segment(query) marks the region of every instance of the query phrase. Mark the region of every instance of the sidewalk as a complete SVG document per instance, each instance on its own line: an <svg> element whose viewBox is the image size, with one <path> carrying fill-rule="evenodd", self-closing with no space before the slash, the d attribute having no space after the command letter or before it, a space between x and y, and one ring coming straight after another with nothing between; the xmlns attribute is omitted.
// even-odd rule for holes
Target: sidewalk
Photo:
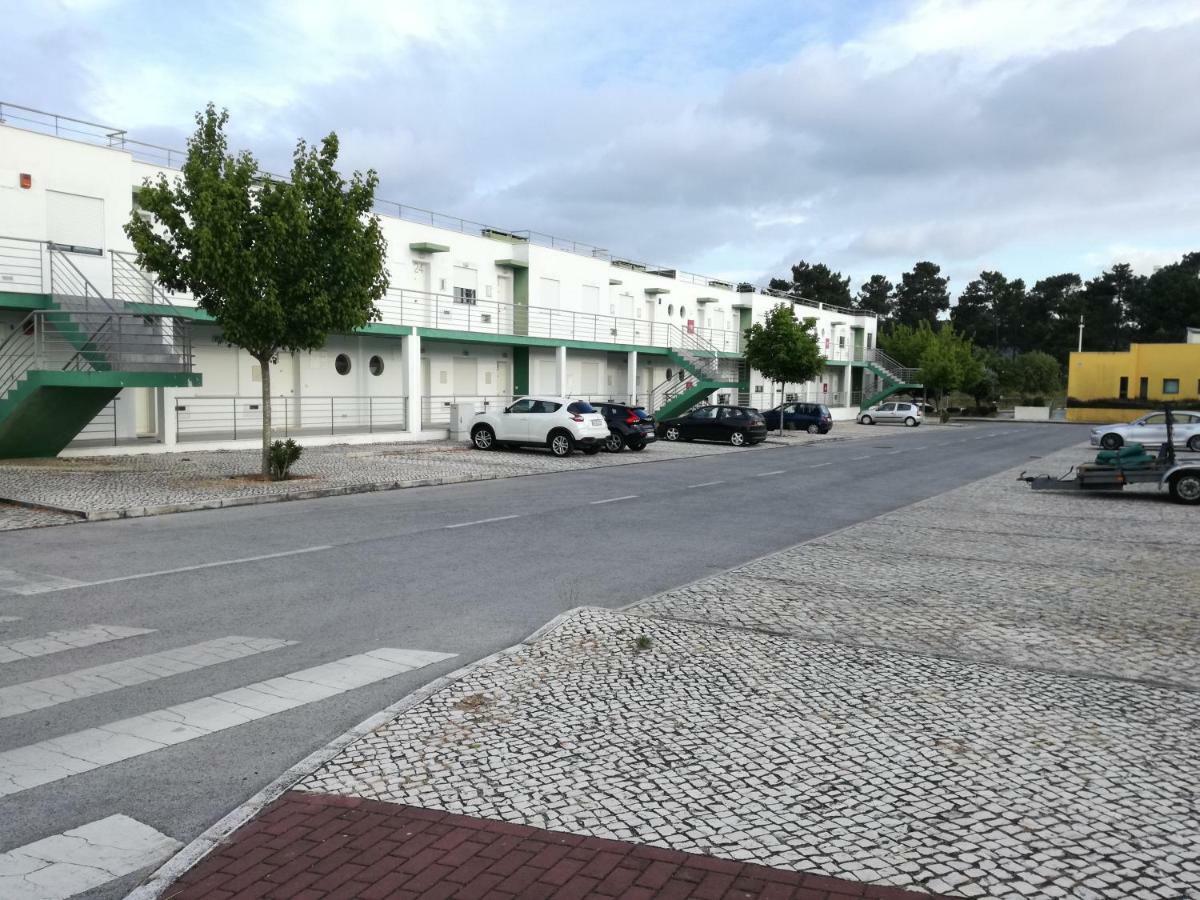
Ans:
<svg viewBox="0 0 1200 900"><path fill-rule="evenodd" d="M905 897L903 892L1003 899L1174 900L1200 895L1200 826L1195 817L1200 711L1200 612L1192 601L1200 572L1193 512L1142 490L1124 498L1039 495L1014 480L1015 470L950 492L617 611L585 608L564 615L530 640L431 687L275 787L275 801L162 897L401 897ZM1113 553L1125 554L1154 579L1112 569ZM698 871L729 875L719 890L698 878ZM664 877L658 861L678 867L657 889L641 879ZM1078 454L1067 450L1038 462L1052 468ZM168 865L158 884L182 874ZM615 867L599 877L600 856Z"/></svg>

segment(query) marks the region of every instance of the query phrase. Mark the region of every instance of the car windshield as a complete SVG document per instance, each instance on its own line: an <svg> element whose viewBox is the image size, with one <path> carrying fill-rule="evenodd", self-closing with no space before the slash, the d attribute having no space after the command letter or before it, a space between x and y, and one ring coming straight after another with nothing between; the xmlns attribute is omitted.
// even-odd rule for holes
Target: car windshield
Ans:
<svg viewBox="0 0 1200 900"><path fill-rule="evenodd" d="M585 401L577 401L572 403L568 407L568 412L579 415L593 413L597 410L589 403Z"/></svg>

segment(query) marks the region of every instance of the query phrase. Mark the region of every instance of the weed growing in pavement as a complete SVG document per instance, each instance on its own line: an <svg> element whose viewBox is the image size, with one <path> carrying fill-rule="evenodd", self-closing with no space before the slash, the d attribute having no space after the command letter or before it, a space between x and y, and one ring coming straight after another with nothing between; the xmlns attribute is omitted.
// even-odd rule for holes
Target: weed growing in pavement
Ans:
<svg viewBox="0 0 1200 900"><path fill-rule="evenodd" d="M303 448L290 438L285 441L275 440L269 448L269 462L272 481L286 480L289 476L290 467L302 456Z"/></svg>
<svg viewBox="0 0 1200 900"><path fill-rule="evenodd" d="M636 651L648 651L652 646L652 640L649 636L641 635L635 639L634 644Z"/></svg>

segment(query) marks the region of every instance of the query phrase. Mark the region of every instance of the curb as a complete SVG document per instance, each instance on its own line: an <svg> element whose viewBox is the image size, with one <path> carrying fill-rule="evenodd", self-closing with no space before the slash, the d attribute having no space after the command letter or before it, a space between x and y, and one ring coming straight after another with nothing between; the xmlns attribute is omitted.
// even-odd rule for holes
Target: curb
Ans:
<svg viewBox="0 0 1200 900"><path fill-rule="evenodd" d="M579 606L560 613L521 641L428 682L352 728L304 758L250 798L227 814L176 853L126 896L125 900L158 900L177 879L198 863L228 837L300 780L331 759L347 746L468 675L477 669L520 651L558 628L564 620L582 611L600 607Z"/></svg>

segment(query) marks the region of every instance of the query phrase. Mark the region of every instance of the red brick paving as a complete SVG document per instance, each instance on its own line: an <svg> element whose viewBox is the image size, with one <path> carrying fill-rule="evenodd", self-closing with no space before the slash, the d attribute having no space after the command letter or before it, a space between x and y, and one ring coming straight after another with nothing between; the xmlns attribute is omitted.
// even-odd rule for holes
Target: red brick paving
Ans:
<svg viewBox="0 0 1200 900"><path fill-rule="evenodd" d="M173 900L284 900L517 900L847 900L937 900L930 895L617 841L582 836L358 798L289 792L237 832L172 886L164 896Z"/></svg>

